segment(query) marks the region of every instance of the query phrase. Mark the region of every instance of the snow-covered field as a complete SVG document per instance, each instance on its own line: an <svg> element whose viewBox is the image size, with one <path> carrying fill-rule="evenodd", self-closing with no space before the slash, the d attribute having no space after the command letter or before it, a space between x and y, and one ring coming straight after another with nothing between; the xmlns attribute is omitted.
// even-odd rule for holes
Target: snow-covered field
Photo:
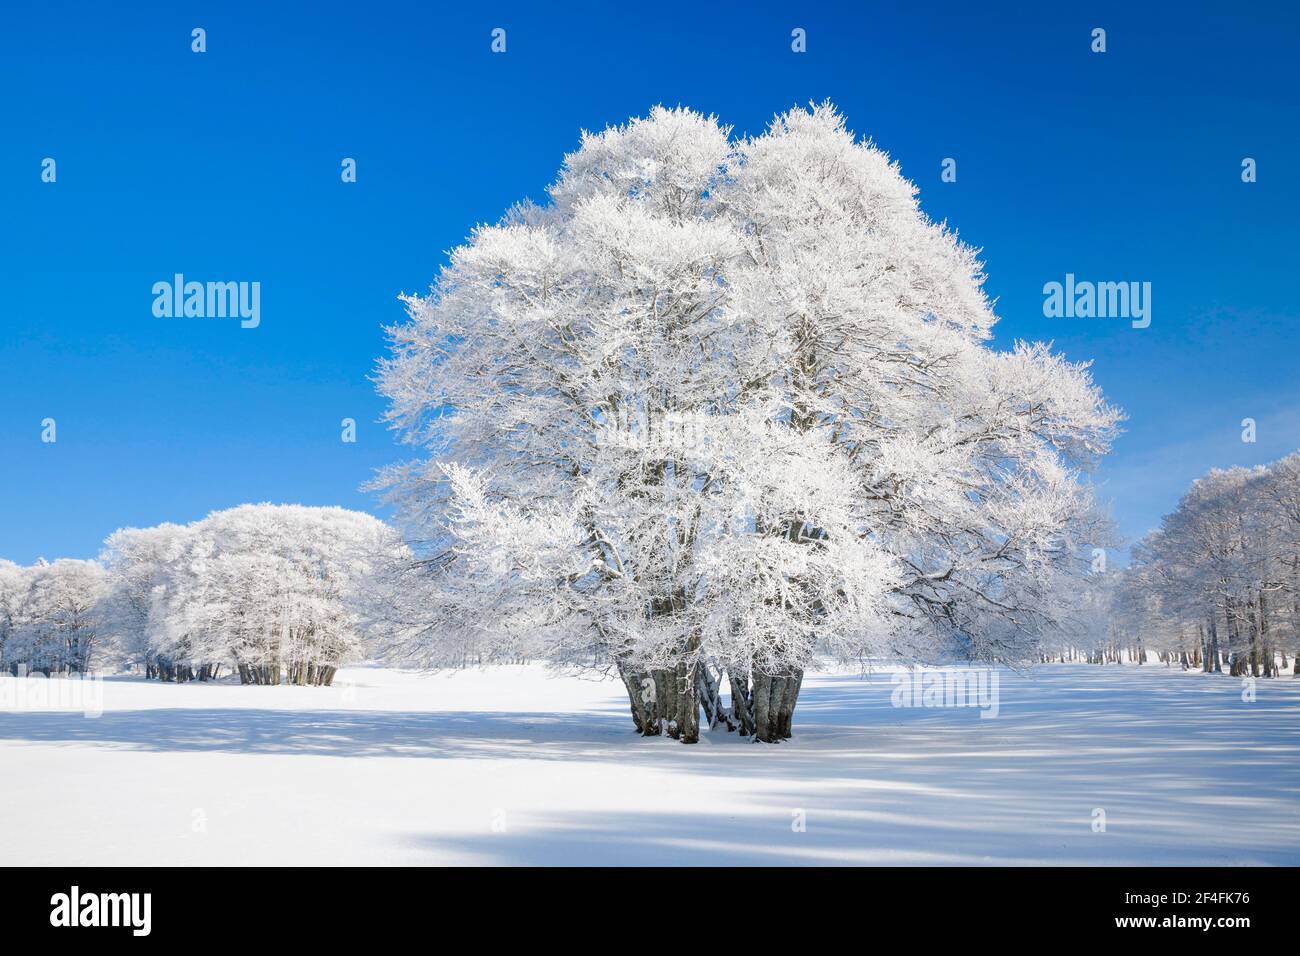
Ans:
<svg viewBox="0 0 1300 956"><path fill-rule="evenodd" d="M1000 672L998 717L981 720L979 708L894 708L891 673L810 675L799 700L794 740L768 747L716 732L694 746L635 736L619 684L551 676L540 666L501 667L430 676L371 668L342 670L337 688L243 687L230 683L166 685L121 677L104 681L102 716L0 707L0 864L841 864L1300 864L1300 680L1258 681L1256 701L1243 702L1241 681L1159 668L1049 664L1023 676Z"/></svg>

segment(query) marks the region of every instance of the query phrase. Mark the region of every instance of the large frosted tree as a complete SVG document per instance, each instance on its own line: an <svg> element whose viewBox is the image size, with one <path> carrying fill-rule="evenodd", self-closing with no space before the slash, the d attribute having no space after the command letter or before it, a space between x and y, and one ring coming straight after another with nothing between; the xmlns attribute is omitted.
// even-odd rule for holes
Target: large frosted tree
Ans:
<svg viewBox="0 0 1300 956"><path fill-rule="evenodd" d="M1120 415L1103 403L1086 370L1032 344L997 353L986 346L994 320L975 253L918 209L915 189L880 150L853 137L832 107L783 114L759 137L735 138L713 118L667 108L581 140L542 206L523 204L455 250L428 296L407 298L409 321L390 330L393 349L378 375L393 427L424 455L386 471L380 481L429 551L420 600L430 610L416 633L426 661L444 660L447 649L533 640L552 660L608 667L623 677L638 730L696 740L699 714L767 742L789 736L804 669L818 653L908 661L1026 659L1054 620L1055 596L1103 532L1080 472L1106 451Z"/></svg>

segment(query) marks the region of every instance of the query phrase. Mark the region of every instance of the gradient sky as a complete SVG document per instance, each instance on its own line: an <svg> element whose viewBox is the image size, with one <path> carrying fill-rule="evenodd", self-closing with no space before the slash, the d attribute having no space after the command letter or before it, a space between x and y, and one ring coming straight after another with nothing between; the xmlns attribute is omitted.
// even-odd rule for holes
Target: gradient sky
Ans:
<svg viewBox="0 0 1300 956"><path fill-rule="evenodd" d="M385 345L381 326L402 320L399 292L425 292L449 248L522 197L541 198L582 128L599 129L665 103L716 113L740 132L759 132L777 110L830 98L920 186L923 208L984 250L989 293L998 299L998 349L1019 338L1051 340L1073 360L1090 359L1107 397L1127 411L1126 433L1095 478L1126 535L1137 538L1171 508L1188 482L1211 467L1268 462L1300 446L1296 214L1300 206L1299 12L1234 2L1139 12L1127 4L1088 4L1083 12L1046 11L1043 4L876 4L669 3L602 13L581 5L497 4L451 13L429 3L291 4L44 4L0 13L0 558L91 557L115 527L197 519L212 510L256 500L375 509L361 485L376 467L407 455L378 421L384 406L368 378ZM179 272L198 280L260 281L262 326L243 331L236 320L155 319L151 286ZM1123 319L1044 318L1042 285L1070 272L1082 279L1153 283L1152 326L1136 331ZM357 159L358 183L340 182L341 158ZM507 53L489 52L492 28L507 29ZM357 443L339 441L342 418L358 420ZM790 52L792 28L807 29L807 54ZM191 53L191 28L206 28L208 52ZM1242 158L1258 160L1258 183L1241 182ZM1107 53L1090 52L1092 28L1107 29ZM57 159L58 182L41 183L42 158ZM957 183L940 182L943 158L957 159ZM57 419L58 442L41 443L43 418ZM1241 442L1242 418L1257 420L1258 442Z"/></svg>

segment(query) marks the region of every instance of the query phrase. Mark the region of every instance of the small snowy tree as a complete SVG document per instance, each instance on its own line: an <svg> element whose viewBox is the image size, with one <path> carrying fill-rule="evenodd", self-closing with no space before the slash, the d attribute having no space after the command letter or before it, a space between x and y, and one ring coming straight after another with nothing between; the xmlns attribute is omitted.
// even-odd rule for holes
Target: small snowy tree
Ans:
<svg viewBox="0 0 1300 956"><path fill-rule="evenodd" d="M378 377L394 429L428 456L387 470L379 479L429 554L430 616L415 632L428 660L446 659L442 646L491 648L531 633L555 661L611 666L625 681L637 729L696 740L699 712L767 742L788 737L804 669L820 649L844 658L1021 660L1056 622L1057 594L1103 531L1079 472L1106 450L1120 415L1103 403L1087 372L1035 344L995 353L985 346L993 323L975 253L919 211L915 189L879 149L855 140L831 106L785 113L761 136L736 141L711 117L666 108L584 140L566 163L545 207L522 205L454 251L429 297L407 297L410 322L390 330L393 348ZM725 674L733 704L724 710L718 689Z"/></svg>
<svg viewBox="0 0 1300 956"><path fill-rule="evenodd" d="M9 656L16 652L16 646L9 648L10 643L16 632L30 584L31 570L7 560L0 560L0 670L6 670L10 668Z"/></svg>
<svg viewBox="0 0 1300 956"><path fill-rule="evenodd" d="M95 663L99 645L102 602L108 591L107 576L102 566L92 561L61 559L51 563L41 561L26 571L27 585L18 602L5 652L9 667L24 665L28 670L46 673L86 673Z"/></svg>

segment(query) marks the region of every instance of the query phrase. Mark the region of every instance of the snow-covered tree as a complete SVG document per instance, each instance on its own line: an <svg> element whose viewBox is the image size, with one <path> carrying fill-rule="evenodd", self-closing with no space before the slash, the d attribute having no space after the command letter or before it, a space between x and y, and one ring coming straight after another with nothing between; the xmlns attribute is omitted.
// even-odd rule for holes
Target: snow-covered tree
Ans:
<svg viewBox="0 0 1300 956"><path fill-rule="evenodd" d="M147 646L160 659L179 663L203 675L228 661L246 683L330 684L340 663L357 657L362 647L364 603L376 572L405 553L397 534L377 518L345 509L263 504L245 505L212 514L186 529L180 550L167 562L156 584L151 587L146 627Z"/></svg>
<svg viewBox="0 0 1300 956"><path fill-rule="evenodd" d="M763 135L736 140L712 117L667 108L581 140L543 206L522 205L454 251L430 295L406 298L410 321L391 330L392 350L378 377L394 428L426 457L387 470L379 479L428 553L429 615L418 631L427 661L444 659L444 645L491 647L531 634L555 661L613 667L625 681L638 730L696 739L699 713L767 741L788 737L804 669L818 652L906 661L1028 659L1054 623L1061 581L1081 572L1088 545L1106 533L1079 474L1107 449L1120 415L1104 404L1087 371L1034 344L998 353L986 347L994 319L974 252L919 210L915 189L879 149L854 139L831 106L783 114ZM723 709L719 689L725 675L732 707Z"/></svg>
<svg viewBox="0 0 1300 956"><path fill-rule="evenodd" d="M20 593L11 618L11 633L4 647L6 665L12 668L22 665L29 671L46 673L84 673L91 669L99 649L101 603L108 591L106 572L97 562L61 558L52 563L42 561L24 571L19 579L25 578L26 588Z"/></svg>
<svg viewBox="0 0 1300 956"><path fill-rule="evenodd" d="M1134 549L1134 568L1150 591L1152 613L1137 621L1148 628L1156 615L1164 622L1166 633L1176 634L1180 653L1190 644L1192 660L1208 672L1226 669L1234 675L1276 676L1288 655L1300 650L1296 635L1300 622L1300 454L1294 454L1271 465L1254 468L1215 469L1193 483L1172 513Z"/></svg>
<svg viewBox="0 0 1300 956"><path fill-rule="evenodd" d="M16 632L30 584L31 570L7 560L0 560L0 671L11 669L6 650Z"/></svg>
<svg viewBox="0 0 1300 956"><path fill-rule="evenodd" d="M165 657L160 660L149 642L150 615L156 591L163 587L185 550L189 532L185 526L169 523L149 528L124 528L115 532L106 540L100 559L109 572L110 590L104 605L104 622L122 653L128 658L144 664L147 677L163 677L170 680L177 676L175 663Z"/></svg>

